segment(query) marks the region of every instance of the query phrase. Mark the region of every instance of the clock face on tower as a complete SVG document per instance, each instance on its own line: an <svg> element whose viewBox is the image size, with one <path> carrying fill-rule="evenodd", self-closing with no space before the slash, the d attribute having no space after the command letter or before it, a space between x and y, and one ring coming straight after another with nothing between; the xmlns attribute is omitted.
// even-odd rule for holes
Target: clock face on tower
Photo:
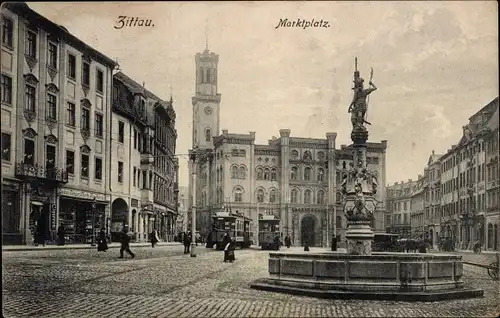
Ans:
<svg viewBox="0 0 500 318"><path fill-rule="evenodd" d="M208 115L212 114L212 110L213 111L211 107L210 106L206 106L204 110L207 115Z"/></svg>

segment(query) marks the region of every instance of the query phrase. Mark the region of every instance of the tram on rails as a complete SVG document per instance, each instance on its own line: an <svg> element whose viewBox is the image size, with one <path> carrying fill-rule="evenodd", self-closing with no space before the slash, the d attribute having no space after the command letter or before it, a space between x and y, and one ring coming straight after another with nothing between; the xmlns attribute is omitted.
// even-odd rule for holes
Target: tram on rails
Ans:
<svg viewBox="0 0 500 318"><path fill-rule="evenodd" d="M237 211L235 212L214 212L212 216L212 229L211 236L212 244L215 245L217 250L223 250L225 247L223 241L225 234L228 233L233 241L234 241L236 246L242 248L248 248L253 244L252 219L245 216Z"/></svg>
<svg viewBox="0 0 500 318"><path fill-rule="evenodd" d="M279 217L272 215L259 215L259 245L263 250L270 249L276 250L279 249L279 245L277 246L275 245L280 244L281 240L281 236L280 221Z"/></svg>

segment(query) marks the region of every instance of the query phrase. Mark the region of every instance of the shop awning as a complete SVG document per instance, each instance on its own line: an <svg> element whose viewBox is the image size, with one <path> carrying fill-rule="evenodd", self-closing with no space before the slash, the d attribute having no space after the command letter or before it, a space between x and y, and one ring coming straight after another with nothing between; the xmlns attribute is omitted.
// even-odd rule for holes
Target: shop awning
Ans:
<svg viewBox="0 0 500 318"><path fill-rule="evenodd" d="M31 201L31 204L37 206L43 206L43 203L38 201Z"/></svg>

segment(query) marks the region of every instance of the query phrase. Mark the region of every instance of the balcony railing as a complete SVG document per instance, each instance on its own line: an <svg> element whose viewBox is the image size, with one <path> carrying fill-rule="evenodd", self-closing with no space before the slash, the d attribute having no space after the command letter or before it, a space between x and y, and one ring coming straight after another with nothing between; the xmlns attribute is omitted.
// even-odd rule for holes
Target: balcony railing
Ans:
<svg viewBox="0 0 500 318"><path fill-rule="evenodd" d="M33 178L49 180L64 183L68 183L68 174L66 169L58 169L55 167L47 167L42 165L25 163L16 163L16 176L23 178Z"/></svg>

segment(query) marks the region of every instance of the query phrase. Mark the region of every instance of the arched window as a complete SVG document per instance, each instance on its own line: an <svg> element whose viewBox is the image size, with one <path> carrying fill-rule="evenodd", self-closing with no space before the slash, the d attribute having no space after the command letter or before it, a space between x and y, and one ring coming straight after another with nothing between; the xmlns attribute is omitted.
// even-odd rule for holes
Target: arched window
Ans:
<svg viewBox="0 0 500 318"><path fill-rule="evenodd" d="M342 201L342 196L341 192L336 192L336 202L339 203Z"/></svg>
<svg viewBox="0 0 500 318"><path fill-rule="evenodd" d="M324 170L323 168L319 168L317 174L317 181L321 181L320 182L324 181Z"/></svg>
<svg viewBox="0 0 500 318"><path fill-rule="evenodd" d="M321 190L317 192L317 204L324 204L324 192Z"/></svg>
<svg viewBox="0 0 500 318"><path fill-rule="evenodd" d="M336 180L337 184L341 184L342 180L341 179L341 173L337 171L336 174Z"/></svg>
<svg viewBox="0 0 500 318"><path fill-rule="evenodd" d="M304 195L304 203L306 204L310 204L311 202L311 191L309 190L305 190Z"/></svg>
<svg viewBox="0 0 500 318"><path fill-rule="evenodd" d="M271 175L270 177L271 181L277 181L277 172L275 168L271 169Z"/></svg>
<svg viewBox="0 0 500 318"><path fill-rule="evenodd" d="M211 69L207 67L206 70L207 74L207 78L206 82L209 83L211 82Z"/></svg>
<svg viewBox="0 0 500 318"><path fill-rule="evenodd" d="M342 217L338 215L337 217L336 215L336 228L340 229L341 227L342 229Z"/></svg>
<svg viewBox="0 0 500 318"><path fill-rule="evenodd" d="M242 165L239 169L239 178L243 178L242 179L246 178L246 168L243 166Z"/></svg>
<svg viewBox="0 0 500 318"><path fill-rule="evenodd" d="M303 159L306 160L311 160L312 158L311 152L309 151L305 151L304 154Z"/></svg>
<svg viewBox="0 0 500 318"><path fill-rule="evenodd" d="M290 199L291 203L298 203L298 190L296 189L292 189L291 192L291 197Z"/></svg>
<svg viewBox="0 0 500 318"><path fill-rule="evenodd" d="M270 178L270 171L267 167L264 171L264 180L269 180Z"/></svg>
<svg viewBox="0 0 500 318"><path fill-rule="evenodd" d="M291 180L297 180L298 170L298 168L296 167L292 167L291 172Z"/></svg>
<svg viewBox="0 0 500 318"><path fill-rule="evenodd" d="M211 135L211 131L208 127L205 131L205 136L206 142L210 142L212 137Z"/></svg>
<svg viewBox="0 0 500 318"><path fill-rule="evenodd" d="M203 76L204 72L202 67L200 67L199 70L199 74L198 83L203 83Z"/></svg>
<svg viewBox="0 0 500 318"><path fill-rule="evenodd" d="M258 190L257 191L257 202L261 203L264 202L264 190L260 189Z"/></svg>
<svg viewBox="0 0 500 318"><path fill-rule="evenodd" d="M263 177L263 170L262 168L258 168L257 171L257 180L261 180Z"/></svg>
<svg viewBox="0 0 500 318"><path fill-rule="evenodd" d="M205 68L203 68L203 76L202 83L207 83L207 69Z"/></svg>
<svg viewBox="0 0 500 318"><path fill-rule="evenodd" d="M269 200L270 203L275 203L276 201L276 189L275 191L274 189L270 191Z"/></svg>
<svg viewBox="0 0 500 318"><path fill-rule="evenodd" d="M232 178L238 178L238 168L237 166L233 166L231 169L232 174Z"/></svg>
<svg viewBox="0 0 500 318"><path fill-rule="evenodd" d="M242 199L243 192L241 188L236 188L234 191L234 202L240 202L244 201Z"/></svg>
<svg viewBox="0 0 500 318"><path fill-rule="evenodd" d="M308 181L311 180L312 169L310 167L306 167L304 170L304 180Z"/></svg>

